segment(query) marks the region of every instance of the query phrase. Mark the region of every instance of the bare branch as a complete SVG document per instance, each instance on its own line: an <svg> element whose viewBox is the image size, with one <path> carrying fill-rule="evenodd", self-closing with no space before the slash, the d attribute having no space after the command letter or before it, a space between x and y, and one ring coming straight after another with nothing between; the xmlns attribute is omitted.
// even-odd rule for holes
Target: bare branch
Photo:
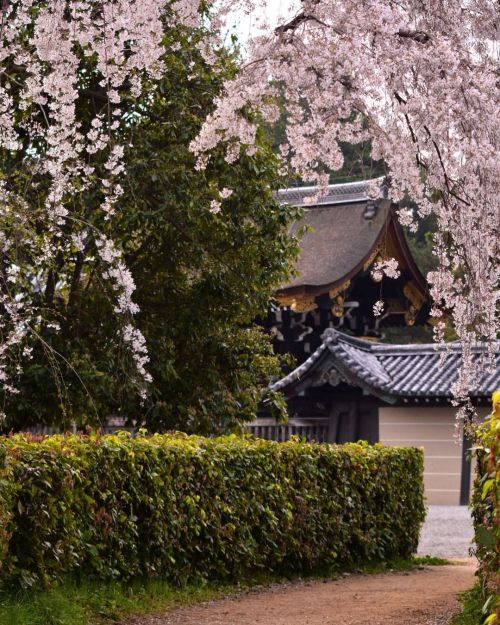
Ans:
<svg viewBox="0 0 500 625"><path fill-rule="evenodd" d="M328 28L328 25L322 21L315 16L311 14L304 13L300 13L287 23L282 25L275 28L275 34L280 35L284 34L288 31L292 31L298 28L302 24L306 22L313 21Z"/></svg>
<svg viewBox="0 0 500 625"><path fill-rule="evenodd" d="M400 29L397 33L398 36L402 38L411 39L419 43L425 44L429 42L431 38L429 34L423 31L418 30L414 31L404 29Z"/></svg>
<svg viewBox="0 0 500 625"><path fill-rule="evenodd" d="M466 200L457 194L453 189L451 185L451 181L446 170L444 162L441 153L440 149L436 141L433 137L427 125L423 125L425 130L434 147L439 160L448 193L454 198L468 206L472 205Z"/></svg>

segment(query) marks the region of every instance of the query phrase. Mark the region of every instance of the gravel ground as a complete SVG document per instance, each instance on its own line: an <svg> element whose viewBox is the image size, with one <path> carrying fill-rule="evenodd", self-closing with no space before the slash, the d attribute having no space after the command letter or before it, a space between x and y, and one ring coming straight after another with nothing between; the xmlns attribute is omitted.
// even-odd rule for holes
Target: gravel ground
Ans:
<svg viewBox="0 0 500 625"><path fill-rule="evenodd" d="M474 563L469 560L448 566L425 566L411 572L388 573L376 575L347 575L337 580L297 582L257 589L224 599L173 610L162 614L134 618L122 621L120 625L360 625L446 625L458 609L457 593L471 587L474 580Z"/></svg>
<svg viewBox="0 0 500 625"><path fill-rule="evenodd" d="M470 511L467 506L435 506L428 506L428 514L421 535L418 554L436 556L447 558L465 558L470 557L469 551L473 535L473 529Z"/></svg>

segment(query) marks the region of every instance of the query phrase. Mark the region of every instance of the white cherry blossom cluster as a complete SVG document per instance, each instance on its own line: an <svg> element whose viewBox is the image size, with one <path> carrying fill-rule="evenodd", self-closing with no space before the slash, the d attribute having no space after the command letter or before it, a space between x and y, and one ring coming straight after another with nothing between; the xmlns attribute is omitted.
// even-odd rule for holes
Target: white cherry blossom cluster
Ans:
<svg viewBox="0 0 500 625"><path fill-rule="evenodd" d="M218 195L219 199L212 199L210 205L210 213L217 214L221 212L222 201L230 197L233 193L233 189L225 188L219 191Z"/></svg>
<svg viewBox="0 0 500 625"><path fill-rule="evenodd" d="M383 300L378 300L374 303L373 308L373 313L375 317L381 316L384 311L385 307L385 304Z"/></svg>
<svg viewBox="0 0 500 625"><path fill-rule="evenodd" d="M0 343L0 382L7 391L11 386L8 373L15 351L33 334L29 321L36 312L31 310L30 290L42 291L56 272L58 250L75 249L83 255L93 237L102 269L102 278L110 283L116 295L115 311L123 328L122 335L133 356L139 382L148 380L146 369L147 356L143 338L130 322L138 307L132 302L133 280L110 236L87 227L84 211L78 212L78 198L97 176L103 200L99 209L105 223L112 221L118 199L124 191L119 181L124 176L123 153L119 130L126 123L122 103L123 96L140 97L144 84L152 85L162 75L163 33L169 22L192 24L197 14L199 1L175 2L173 9L167 12L164 0L12 0L0 6L0 149L26 156L30 174L46 181L45 204L34 212L28 201L12 192L7 172L0 172L0 216L2 220L1 244L10 269L0 270L0 304L3 314ZM98 82L100 107L88 107L92 116L85 127L77 115L78 103L93 96L87 93L89 71ZM23 292L23 281L14 279L15 252L20 249L25 263L28 249L31 263ZM24 227L24 242L9 240L9 226ZM97 171L93 164L104 154L104 171ZM32 198L36 189L34 181L28 190ZM82 71L82 59L89 63ZM92 222L99 223L99 215Z"/></svg>
<svg viewBox="0 0 500 625"><path fill-rule="evenodd" d="M385 274L388 278L397 279L400 275L400 271L398 268L398 264L397 260L393 258L389 258L375 262L371 271L371 274L374 281L380 282Z"/></svg>
<svg viewBox="0 0 500 625"><path fill-rule="evenodd" d="M436 215L439 231L434 245L440 268L429 276L435 307L450 315L464 347L464 369L456 394L466 394L474 367L470 347L475 341L487 342L491 355L499 327L500 191L500 146L499 17L497 0L465 2L434 0L369 0L296 0L296 13L273 29L261 29L249 43L241 72L225 84L225 91L191 147L205 165L213 147L221 141L227 146L227 160L232 162L242 150L252 153L255 148L255 123L259 116L272 123L276 118L276 110L272 105L280 94L285 99L287 143L281 147L281 155L305 180L316 181L321 189L328 180L327 171L342 167L340 144L371 140L373 159L385 159L390 175L392 200L399 201L408 193L418 205L418 216ZM253 11L257 18L261 7L256 0L225 0L225 10ZM413 216L407 211L400 213L403 221L411 225Z"/></svg>
<svg viewBox="0 0 500 625"><path fill-rule="evenodd" d="M125 343L129 348L137 371L143 381L146 384L151 382L152 378L146 367L149 360L148 352L145 339L143 335L139 329L130 324L126 324L122 329L122 337ZM147 393L146 388L143 384L140 390L141 399L145 400Z"/></svg>

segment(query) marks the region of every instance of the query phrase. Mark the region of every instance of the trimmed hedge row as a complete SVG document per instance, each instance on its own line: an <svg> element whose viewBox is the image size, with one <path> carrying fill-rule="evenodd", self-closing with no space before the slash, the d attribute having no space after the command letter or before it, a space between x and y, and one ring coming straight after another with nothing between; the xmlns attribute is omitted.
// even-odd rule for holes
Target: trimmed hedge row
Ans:
<svg viewBox="0 0 500 625"><path fill-rule="evenodd" d="M0 477L0 578L4 583L43 584L71 575L108 579L160 575L177 583L198 578L228 579L259 569L276 572L295 572L410 556L416 550L419 532L425 513L423 499L423 453L417 449L350 444L343 446L308 444L297 440L281 443L234 436L212 439L176 434L134 438L121 434L86 437L70 435L40 438L18 435L0 440L4 462Z"/></svg>
<svg viewBox="0 0 500 625"><path fill-rule="evenodd" d="M493 411L490 417L477 431L475 449L477 450L478 468L472 502L472 506L475 530L476 553L480 563L479 574L487 590L488 598L484 611L488 616L483 622L490 624L500 624L500 391L496 391L493 395Z"/></svg>

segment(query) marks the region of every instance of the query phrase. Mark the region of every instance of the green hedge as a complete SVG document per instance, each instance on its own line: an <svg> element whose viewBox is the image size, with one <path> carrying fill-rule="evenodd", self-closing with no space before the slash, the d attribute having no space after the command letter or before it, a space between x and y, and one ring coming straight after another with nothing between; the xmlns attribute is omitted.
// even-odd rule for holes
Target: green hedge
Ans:
<svg viewBox="0 0 500 625"><path fill-rule="evenodd" d="M493 395L493 412L491 416L477 431L475 448L477 453L478 463L478 468L472 502L475 531L476 553L480 563L479 572L488 596L484 611L486 617L483 623L494 624L500 624L500 391L496 391Z"/></svg>
<svg viewBox="0 0 500 625"><path fill-rule="evenodd" d="M160 575L177 583L199 578L228 579L259 569L277 573L309 571L332 566L345 566L409 556L416 550L420 528L425 514L423 500L423 453L417 449L350 444L343 446L318 445L294 441L280 443L233 436L214 440L177 434L132 438L121 434L101 437L53 436L44 439L18 435L1 440L6 460L0 478L0 550L2 557L0 576L4 583L43 584L71 575L107 579Z"/></svg>

